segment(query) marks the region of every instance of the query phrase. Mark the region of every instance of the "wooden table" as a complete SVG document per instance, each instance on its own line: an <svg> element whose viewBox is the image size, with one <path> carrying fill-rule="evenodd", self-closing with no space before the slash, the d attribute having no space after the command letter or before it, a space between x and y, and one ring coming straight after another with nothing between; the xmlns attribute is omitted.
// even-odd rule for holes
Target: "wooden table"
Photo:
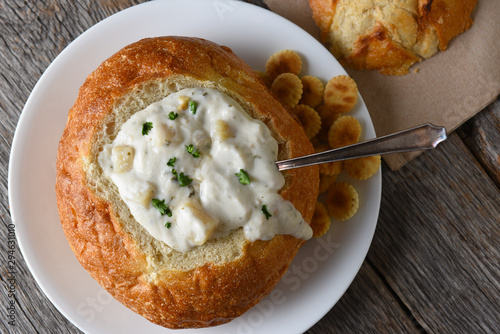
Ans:
<svg viewBox="0 0 500 334"><path fill-rule="evenodd" d="M383 188L380 214L374 240L363 266L347 292L329 313L307 333L500 333L500 122L500 98L465 123L434 151L424 153L396 173L383 166ZM30 92L43 72L51 62L68 44L92 25L118 11L145 1L135 0L69 0L23 1L0 0L0 128L1 200L0 204L1 282L0 292L2 309L0 313L0 333L79 333L78 329L62 316L40 290L28 269L17 246L14 251L16 271L15 303L17 310L15 326L9 325L8 310L9 297L8 264L8 226L11 222L7 194L7 174L10 148L17 121ZM261 1L249 1L264 6Z"/></svg>

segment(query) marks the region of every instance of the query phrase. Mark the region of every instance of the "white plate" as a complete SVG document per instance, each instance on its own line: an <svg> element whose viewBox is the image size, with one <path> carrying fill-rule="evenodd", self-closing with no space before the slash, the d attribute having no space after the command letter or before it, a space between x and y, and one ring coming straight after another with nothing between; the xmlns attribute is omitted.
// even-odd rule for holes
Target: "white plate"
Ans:
<svg viewBox="0 0 500 334"><path fill-rule="evenodd" d="M43 291L60 312L85 333L165 333L165 329L149 322L121 305L99 286L78 263L66 240L59 223L54 190L56 151L66 121L67 113L76 98L79 88L89 73L104 60L122 47L141 38L164 35L180 35L202 37L230 47L253 68L263 70L267 59L273 53L282 49L296 49L304 59L304 73L315 75L326 81L335 75L345 74L344 70L324 47L300 28L270 11L243 2L190 0L186 1L154 1L135 6L114 15L95 25L75 40L55 59L42 76L28 99L19 121L13 141L9 170L9 192L10 206L20 248L33 275ZM354 218L347 222L335 222L327 235L307 242L293 262L287 274L268 297L241 317L226 325L200 330L182 330L181 333L303 333L324 316L341 297L357 273L366 255L376 227L381 195L381 171L364 183L350 180L358 190L360 197L360 210ZM374 138L375 133L367 110L361 98L352 114L359 119L364 130L363 139Z"/></svg>

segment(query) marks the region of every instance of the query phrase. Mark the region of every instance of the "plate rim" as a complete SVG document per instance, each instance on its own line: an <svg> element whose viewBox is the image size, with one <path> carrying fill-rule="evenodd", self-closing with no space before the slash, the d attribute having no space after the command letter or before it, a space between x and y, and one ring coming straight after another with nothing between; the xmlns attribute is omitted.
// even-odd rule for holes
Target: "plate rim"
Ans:
<svg viewBox="0 0 500 334"><path fill-rule="evenodd" d="M11 146L11 152L8 167L8 194L11 219L13 224L18 227L18 210L19 204L13 200L16 196L13 182L17 177L15 169L15 164L23 156L20 147L27 138L20 133L20 131L34 114L36 109L31 106L34 98L52 72L57 63L68 53L74 48L78 41L90 31L98 30L103 24L103 22L123 16L139 7L144 8L149 5L152 8L168 3L172 3L177 2L174 0L159 0L144 3L132 6L111 15L91 26L66 46L53 60L40 77L30 93L17 123ZM83 327L59 304L47 290L35 267L35 265L30 262L34 259L25 256L27 247L18 233L16 233L17 242L26 264L40 289L44 294L63 316L75 326L84 332ZM376 227L380 210L382 184L381 171L379 170L375 176L379 185L376 215L372 229L363 259L355 271L353 271L349 281L341 292L340 297L311 324L306 325L303 329L306 330L312 326L329 312L343 295L359 272L372 241ZM298 26L277 14L260 7L245 2L229 0L219 1L221 3L233 3L239 6L250 8L258 12L264 13L277 20L282 20L285 25L292 25L304 32L312 38L314 38ZM182 2L186 3L203 3L203 0L190 0ZM368 115L372 129L373 123L369 114ZM362 104L366 107L361 96L359 96Z"/></svg>

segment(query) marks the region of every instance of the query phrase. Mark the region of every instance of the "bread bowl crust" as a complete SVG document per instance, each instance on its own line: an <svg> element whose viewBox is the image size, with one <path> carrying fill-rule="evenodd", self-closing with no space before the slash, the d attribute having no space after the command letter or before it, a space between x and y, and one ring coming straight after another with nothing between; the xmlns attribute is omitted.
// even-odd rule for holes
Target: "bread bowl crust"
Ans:
<svg viewBox="0 0 500 334"><path fill-rule="evenodd" d="M400 75L409 73L409 67L423 58L427 58L433 55L439 50L445 50L450 40L454 37L470 28L473 22L471 16L477 0L423 0L385 1L371 0L359 2L355 1L333 0L309 0L313 18L320 30L320 37L323 42L328 44L332 53L342 64L357 70L378 70L381 74L394 75Z"/></svg>
<svg viewBox="0 0 500 334"><path fill-rule="evenodd" d="M114 204L105 199L91 186L86 165L94 152L97 133L102 130L104 120L123 96L152 82L173 78L187 78L192 82L209 82L243 103L252 116L265 122L279 143L281 159L313 153L313 147L298 124L292 119L284 108L270 93L256 73L228 48L202 39L183 37L159 37L141 40L125 47L101 64L86 80L80 89L76 102L70 110L66 126L59 145L57 160L56 194L61 225L70 245L80 263L96 281L120 302L152 322L170 328L187 328L212 326L225 323L241 315L271 291L285 272L303 241L287 235L279 235L268 241L245 242L238 257L234 261L216 263L211 261L190 270L176 270L152 267L138 241L125 230ZM286 184L281 193L282 197L292 202L309 224L313 214L319 186L318 170L316 166L287 171L285 175Z"/></svg>

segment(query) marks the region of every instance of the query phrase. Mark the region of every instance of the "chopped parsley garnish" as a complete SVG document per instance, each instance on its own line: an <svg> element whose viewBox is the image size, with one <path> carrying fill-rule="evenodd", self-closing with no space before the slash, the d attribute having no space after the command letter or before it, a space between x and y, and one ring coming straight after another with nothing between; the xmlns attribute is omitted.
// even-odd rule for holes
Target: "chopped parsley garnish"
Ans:
<svg viewBox="0 0 500 334"><path fill-rule="evenodd" d="M169 160L167 163L167 166L173 167L176 161L176 157L174 157L170 159Z"/></svg>
<svg viewBox="0 0 500 334"><path fill-rule="evenodd" d="M171 224L172 226L171 222L166 222L164 226L168 229L171 228Z"/></svg>
<svg viewBox="0 0 500 334"><path fill-rule="evenodd" d="M153 123L151 122L147 122L143 124L142 129L142 135L147 135L149 132L153 127Z"/></svg>
<svg viewBox="0 0 500 334"><path fill-rule="evenodd" d="M266 220L269 220L270 216L271 218L272 216L267 209L267 206L265 205L262 206L262 211L264 214L266 218Z"/></svg>
<svg viewBox="0 0 500 334"><path fill-rule="evenodd" d="M177 179L179 183L180 186L182 187L190 185L193 180L186 175L182 172L181 173L177 175Z"/></svg>
<svg viewBox="0 0 500 334"><path fill-rule="evenodd" d="M250 183L250 178L248 174L245 170L241 169L240 169L239 173L235 173L235 175L239 178L239 182L244 185L246 185Z"/></svg>
<svg viewBox="0 0 500 334"><path fill-rule="evenodd" d="M175 169L172 169L172 174L177 178L177 182L178 180L180 186L182 187L190 185L193 180L186 175L182 172L179 175Z"/></svg>
<svg viewBox="0 0 500 334"><path fill-rule="evenodd" d="M175 111L171 111L168 115L168 116L170 120L175 120L179 115L180 114L173 112Z"/></svg>
<svg viewBox="0 0 500 334"><path fill-rule="evenodd" d="M197 105L195 101L191 100L189 102L189 110L194 114L196 114L197 109Z"/></svg>
<svg viewBox="0 0 500 334"><path fill-rule="evenodd" d="M195 150L193 145L188 145L186 146L185 146L188 153L190 153L194 158L198 158L200 155L200 153L198 149Z"/></svg>
<svg viewBox="0 0 500 334"><path fill-rule="evenodd" d="M173 216L171 211L165 203L165 200L161 200L154 198L152 200L152 205L159 211L162 216L165 215L166 215L169 217Z"/></svg>

